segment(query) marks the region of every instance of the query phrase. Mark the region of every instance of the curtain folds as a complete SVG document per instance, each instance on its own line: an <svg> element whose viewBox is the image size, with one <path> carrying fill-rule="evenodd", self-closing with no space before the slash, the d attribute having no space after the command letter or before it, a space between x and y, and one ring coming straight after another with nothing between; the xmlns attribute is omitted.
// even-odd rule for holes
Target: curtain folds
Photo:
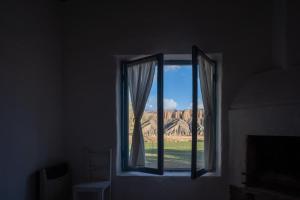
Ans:
<svg viewBox="0 0 300 200"><path fill-rule="evenodd" d="M214 82L213 78L215 65L212 64L205 59L201 56L198 57L199 67L199 74L202 96L203 99L204 113L204 157L205 169L208 171L212 171L215 169L216 145L216 133L214 124L215 116L213 91L214 89Z"/></svg>
<svg viewBox="0 0 300 200"><path fill-rule="evenodd" d="M141 120L146 104L151 88L154 78L156 61L148 61L141 63L132 65L128 67L128 85L130 93L130 97L135 121L134 122L134 128L132 138L132 143L130 151L129 164L132 167L145 167L145 154L144 141L141 124Z"/></svg>

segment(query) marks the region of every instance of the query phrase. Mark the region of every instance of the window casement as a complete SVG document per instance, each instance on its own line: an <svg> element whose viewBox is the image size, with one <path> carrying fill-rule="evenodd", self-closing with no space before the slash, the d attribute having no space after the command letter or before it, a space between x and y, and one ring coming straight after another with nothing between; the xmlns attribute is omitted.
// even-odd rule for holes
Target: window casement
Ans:
<svg viewBox="0 0 300 200"><path fill-rule="evenodd" d="M197 47L193 45L192 52L192 59L168 59L164 60L164 54L158 54L137 59L122 61L121 79L121 129L122 133L121 138L121 165L122 171L136 171L161 175L166 171L190 171L192 179L209 172L215 171L216 161L216 62L210 58ZM167 84L172 89L174 94L184 96L188 90L191 93L190 98L191 104L188 110L184 110L184 106L178 110L167 105L164 88ZM178 79L176 73L168 75L167 69L178 69ZM176 142L170 143L168 139L176 138ZM185 80L180 80L180 75L185 75ZM176 106L174 101L169 103ZM188 80L190 84L184 85ZM182 87L187 89L180 90ZM171 111L166 109L174 109Z"/></svg>
<svg viewBox="0 0 300 200"><path fill-rule="evenodd" d="M216 115L217 117L216 100L216 68L217 64L214 60L210 59L207 55L196 46L193 46L192 51L193 78L193 107L192 130L192 154L191 177L194 178L199 177L207 172L211 172L216 170L216 143L217 139L216 130L217 122ZM203 163L199 165L199 155L197 139L198 135L198 119L199 115L197 115L199 94L198 96L199 91L201 91L204 110L204 146Z"/></svg>
<svg viewBox="0 0 300 200"><path fill-rule="evenodd" d="M163 118L162 120L163 112L163 62L163 54L159 54L150 56L130 61L122 61L122 149L122 171L138 171L157 174L163 174ZM154 152L156 159L156 166L147 166L145 163L145 151L143 142L144 140L141 131L141 122L136 123L136 117L134 112L140 112L135 110L138 105L142 106L144 111L146 101L149 95L149 91L155 75L157 78L157 100L156 98L157 107L156 118L157 116L156 147L156 152ZM130 111L132 114L132 122L134 123L133 128L129 126L129 120ZM141 113L138 113L139 120L141 120ZM139 130L134 133L135 129L139 129ZM135 87L137 91L132 91ZM141 94L132 94L135 92ZM136 106L132 106L133 103Z"/></svg>

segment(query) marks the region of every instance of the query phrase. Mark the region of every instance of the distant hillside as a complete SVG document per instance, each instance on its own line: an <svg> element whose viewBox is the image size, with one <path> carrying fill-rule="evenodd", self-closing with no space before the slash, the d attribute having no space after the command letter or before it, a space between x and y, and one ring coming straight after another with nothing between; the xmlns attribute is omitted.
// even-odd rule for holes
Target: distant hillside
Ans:
<svg viewBox="0 0 300 200"><path fill-rule="evenodd" d="M184 110L178 111L177 110L171 111L165 111L164 114L164 126L165 134L170 136L174 135L179 136L187 136L191 135L192 112L192 111L193 110L189 109L188 110ZM149 136L153 135L157 133L157 116L156 112L145 112L142 119L142 126L143 134ZM198 133L199 135L203 135L203 131L204 111L203 109L199 109L198 112ZM134 123L134 119L133 115L131 111L129 111L129 130L130 134L132 134Z"/></svg>

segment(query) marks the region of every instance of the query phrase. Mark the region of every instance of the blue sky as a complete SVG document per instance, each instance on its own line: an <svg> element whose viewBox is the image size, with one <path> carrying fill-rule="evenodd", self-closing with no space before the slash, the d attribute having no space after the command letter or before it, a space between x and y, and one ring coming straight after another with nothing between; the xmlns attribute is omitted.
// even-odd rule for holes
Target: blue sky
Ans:
<svg viewBox="0 0 300 200"><path fill-rule="evenodd" d="M164 68L164 110L178 110L191 109L192 105L192 69L191 65L165 65ZM146 107L146 110L156 110L157 106L157 80L155 76ZM200 88L198 86L198 93L199 99L198 101L199 107L202 107L202 97Z"/></svg>

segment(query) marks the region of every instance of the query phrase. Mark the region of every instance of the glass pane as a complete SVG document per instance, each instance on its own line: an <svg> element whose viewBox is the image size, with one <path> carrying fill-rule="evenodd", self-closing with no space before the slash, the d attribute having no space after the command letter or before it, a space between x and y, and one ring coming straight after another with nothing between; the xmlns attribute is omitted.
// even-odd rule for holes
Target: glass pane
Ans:
<svg viewBox="0 0 300 200"><path fill-rule="evenodd" d="M158 169L158 159L157 126L157 64L155 67L155 73L152 85L150 92L141 121L143 135L145 152L145 167ZM128 165L130 166L130 155L132 143L132 138L134 126L135 118L133 112L131 99L129 90L128 88L129 106L129 114L128 118L129 128L129 142L128 155L129 161Z"/></svg>
<svg viewBox="0 0 300 200"><path fill-rule="evenodd" d="M190 170L191 164L191 146L192 136L191 132L192 114L192 65L165 65L164 68L164 166L166 170Z"/></svg>
<svg viewBox="0 0 300 200"><path fill-rule="evenodd" d="M197 101L198 101L197 122L197 170L205 169L204 168L204 112L202 96L201 89L200 81L199 77L199 73L197 75L198 76L197 81L198 96ZM198 73L199 71L199 69L198 68Z"/></svg>

